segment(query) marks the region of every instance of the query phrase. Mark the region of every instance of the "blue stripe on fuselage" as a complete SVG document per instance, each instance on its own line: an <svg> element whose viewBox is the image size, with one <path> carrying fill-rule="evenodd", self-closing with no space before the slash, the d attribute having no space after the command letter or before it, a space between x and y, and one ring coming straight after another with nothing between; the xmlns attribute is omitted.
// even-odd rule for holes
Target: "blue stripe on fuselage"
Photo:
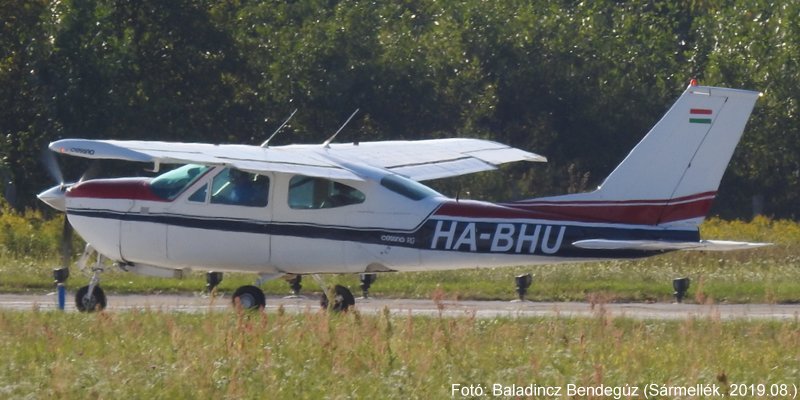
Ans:
<svg viewBox="0 0 800 400"><path fill-rule="evenodd" d="M651 255L658 252L592 250L575 248L571 243L585 239L699 241L699 233L695 231L652 229L641 229L628 227L590 226L560 224L554 221L545 223L537 222L477 221L430 218L413 230L390 230L386 229L279 222L172 214L146 214L121 212L105 210L70 209L68 214L86 217L163 224L173 226L210 230L345 241L411 248L423 250L526 255L539 255L557 257L595 258L620 257L639 257Z"/></svg>

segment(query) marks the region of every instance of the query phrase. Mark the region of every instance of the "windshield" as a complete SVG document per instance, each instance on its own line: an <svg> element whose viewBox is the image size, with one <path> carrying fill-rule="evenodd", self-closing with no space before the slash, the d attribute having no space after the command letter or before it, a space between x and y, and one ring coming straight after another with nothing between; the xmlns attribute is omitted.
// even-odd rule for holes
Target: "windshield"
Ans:
<svg viewBox="0 0 800 400"><path fill-rule="evenodd" d="M416 201L429 197L437 196L441 196L438 192L424 185L410 179L397 175L387 175L380 180L381 185L394 192Z"/></svg>
<svg viewBox="0 0 800 400"><path fill-rule="evenodd" d="M150 183L151 190L158 196L164 199L172 200L186 188L207 171L210 167L199 165L189 164L167 172L153 179Z"/></svg>

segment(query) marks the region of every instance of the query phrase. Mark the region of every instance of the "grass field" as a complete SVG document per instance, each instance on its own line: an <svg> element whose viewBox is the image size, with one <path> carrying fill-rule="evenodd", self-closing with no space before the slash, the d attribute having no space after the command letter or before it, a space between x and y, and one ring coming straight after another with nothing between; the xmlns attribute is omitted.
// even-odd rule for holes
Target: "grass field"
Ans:
<svg viewBox="0 0 800 400"><path fill-rule="evenodd" d="M700 303L715 302L754 302L783 303L800 301L800 224L789 221L775 221L764 218L758 218L751 222L711 220L702 225L702 233L704 238L772 242L774 246L753 250L729 252L678 252L645 259L585 263L436 272L381 274L371 290L371 295L383 297L430 298L435 291L449 299L511 299L515 297L514 276L524 273L534 273L534 284L528 295L531 300L624 301L669 301L672 297L672 278L687 276L693 280L687 301ZM58 265L60 218L48 219L35 212L20 215L6 211L0 218L0 292L46 292L52 290L52 269ZM197 273L180 280L137 276L110 268L102 277L102 285L107 293L148 293L199 292L205 288L204 274ZM255 275L227 274L219 290L230 293L239 286L253 283ZM357 275L342 275L329 278L333 282L348 285L355 294L359 292ZM263 287L268 294L286 294L289 290L286 282L280 280L266 283ZM88 278L74 271L67 288L73 292L88 282ZM305 293L320 292L318 285L310 278L303 282ZM74 249L82 248L77 238Z"/></svg>
<svg viewBox="0 0 800 400"><path fill-rule="evenodd" d="M448 318L348 314L332 315L315 311L297 315L286 313L235 313L186 314L149 311L84 314L77 313L0 311L0 398L104 399L263 398L275 399L366 398L420 399L451 398L455 384L482 388L490 399L494 385L560 387L561 395L547 398L567 398L568 384L575 390L582 387L638 388L641 399L644 390L717 384L722 392L764 390L764 396L747 395L743 398L791 398L800 375L800 322L726 322L711 318L676 322L611 319L601 313L591 318L494 319ZM455 397L462 397L459 386Z"/></svg>
<svg viewBox="0 0 800 400"><path fill-rule="evenodd" d="M142 311L103 312L94 314L0 310L0 398L110 399L255 398L283 399L362 398L416 399L512 396L526 390L551 390L549 398L642 398L647 390L651 398L687 398L678 392L697 385L746 398L791 398L796 394L800 369L800 321L722 321L715 317L677 321L644 321L610 317L600 311L592 318L546 318L494 319L418 317L390 315L330 314L315 310L299 314L222 312L189 314ZM371 294L384 297L513 299L513 276L527 271L536 275L530 298L537 300L588 300L598 303L620 300L659 301L671 299L671 279L682 275L692 278L689 302L800 302L800 230L794 222L759 219L749 223L713 220L704 225L704 237L775 242L776 246L752 251L724 253L675 253L643 260L427 273L381 274ZM29 215L0 215L0 291L52 291L51 269L56 265L60 221ZM102 280L107 292L163 292L200 291L205 284L202 274L180 280L149 278L118 272L107 272ZM220 290L227 291L252 282L252 276L227 275ZM287 293L287 283L279 281L264 285L268 293ZM357 279L351 275L331 278L357 291ZM70 289L86 284L86 279L73 271ZM319 290L312 280L306 280L304 292ZM578 390L607 390L602 397Z"/></svg>

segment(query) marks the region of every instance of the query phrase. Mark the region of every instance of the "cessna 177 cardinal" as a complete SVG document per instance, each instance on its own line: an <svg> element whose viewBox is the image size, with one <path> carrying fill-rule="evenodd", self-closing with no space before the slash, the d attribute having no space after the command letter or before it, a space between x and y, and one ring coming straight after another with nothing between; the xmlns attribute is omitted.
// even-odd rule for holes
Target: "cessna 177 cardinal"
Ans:
<svg viewBox="0 0 800 400"><path fill-rule="evenodd" d="M698 226L706 216L759 92L690 85L665 115L595 191L497 204L480 201L449 199L418 182L494 169L500 164L517 161L546 161L538 155L487 140L453 139L372 142L270 147L133 141L66 139L51 143L49 148L56 153L96 159L115 159L154 164L185 164L154 178L95 179L52 188L38 195L44 202L67 213L68 221L88 244L82 261L92 250L128 271L167 276L186 270L254 272L264 279L311 274L438 270L647 256L674 250L727 250L756 247L757 243L700 240ZM78 291L76 299L80 310L92 310L106 305L96 269L89 286ZM248 308L264 306L264 294L256 285L240 287L232 297ZM344 308L354 303L348 289L336 286L338 305Z"/></svg>

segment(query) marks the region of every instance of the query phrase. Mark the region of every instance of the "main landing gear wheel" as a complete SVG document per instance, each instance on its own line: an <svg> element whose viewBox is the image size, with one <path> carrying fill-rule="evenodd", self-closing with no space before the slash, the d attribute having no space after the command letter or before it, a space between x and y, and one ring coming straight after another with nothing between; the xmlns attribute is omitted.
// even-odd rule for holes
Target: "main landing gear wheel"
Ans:
<svg viewBox="0 0 800 400"><path fill-rule="evenodd" d="M246 285L238 288L234 293L232 297L233 305L236 307L240 307L246 310L257 310L266 306L265 296L262 290L256 286Z"/></svg>
<svg viewBox="0 0 800 400"><path fill-rule="evenodd" d="M338 312L346 311L355 304L355 298L349 289L341 285L336 285L333 290L334 296L334 302L331 308L333 311ZM327 293L322 292L321 305L323 309L328 309L329 303Z"/></svg>
<svg viewBox="0 0 800 400"><path fill-rule="evenodd" d="M76 308L81 312L91 312L100 311L106 308L107 304L107 300L103 290L102 290L100 286L95 286L91 296L87 296L89 289L88 285L80 288L77 292L75 297L76 303Z"/></svg>

